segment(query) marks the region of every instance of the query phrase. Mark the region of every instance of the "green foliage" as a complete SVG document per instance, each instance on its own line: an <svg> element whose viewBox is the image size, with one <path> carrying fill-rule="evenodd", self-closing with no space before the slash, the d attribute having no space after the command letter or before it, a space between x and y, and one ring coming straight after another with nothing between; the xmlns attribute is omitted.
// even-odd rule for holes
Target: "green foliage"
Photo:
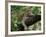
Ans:
<svg viewBox="0 0 46 37"><path fill-rule="evenodd" d="M33 6L32 7L32 13L35 15L41 15L41 7Z"/></svg>

